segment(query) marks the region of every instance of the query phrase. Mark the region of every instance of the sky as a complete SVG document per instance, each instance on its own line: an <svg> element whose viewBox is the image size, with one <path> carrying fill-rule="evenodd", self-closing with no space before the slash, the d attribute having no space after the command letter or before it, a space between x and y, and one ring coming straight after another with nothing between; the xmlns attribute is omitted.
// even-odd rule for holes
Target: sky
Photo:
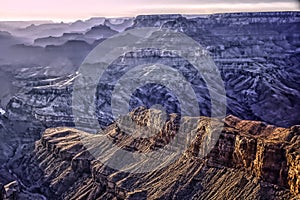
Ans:
<svg viewBox="0 0 300 200"><path fill-rule="evenodd" d="M42 20L65 21L72 21L80 19L87 19L91 17L130 17L142 14L168 14L172 13L189 14L204 14L230 12L240 12L273 11L300 11L299 1L295 0L223 0L144 0L64 0L0 0L0 21L14 20Z"/></svg>

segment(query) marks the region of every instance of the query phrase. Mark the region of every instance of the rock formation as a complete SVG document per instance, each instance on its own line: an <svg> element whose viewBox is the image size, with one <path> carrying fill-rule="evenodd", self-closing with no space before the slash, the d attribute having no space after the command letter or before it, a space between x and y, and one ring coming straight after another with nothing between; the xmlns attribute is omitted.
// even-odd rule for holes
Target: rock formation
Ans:
<svg viewBox="0 0 300 200"><path fill-rule="evenodd" d="M171 15L144 15L133 18L116 19L94 18L69 24L45 22L41 24L34 22L0 23L0 83L0 198L17 195L19 199L114 199L142 199L147 197L153 199L299 199L300 169L299 137L300 111L299 26L300 12L271 12L269 13L235 13L193 16ZM114 120L111 111L111 94L118 79L127 71L138 65L156 63L167 65L180 72L191 84L196 93L203 117L197 116L191 144L177 160L161 169L141 174L131 174L114 170L104 165L94 157L82 142L82 135L92 139L90 144L96 147L104 137L127 151L143 153L159 150L172 141L178 128L177 119L180 108L179 102L171 91L161 85L149 84L137 89L132 95L129 107L132 119L142 126L154 125L158 127L157 121L149 122L147 109L134 109L140 106L148 108L160 103L170 117L158 135L149 133L150 137L138 137L139 131L133 129L134 137L125 134ZM101 127L106 128L104 135L96 136L68 127L74 127L74 117L72 111L72 103L73 82L81 75L77 71L84 59L92 49L106 38L126 29L155 26L182 32L201 44L214 61L220 72L225 86L227 102L227 117L222 121L210 118L210 97L206 86L201 76L197 74L189 62L170 52L158 49L137 49L133 52L128 52L116 59L106 71L104 78L99 80L95 103L97 108L96 113ZM224 125L222 132L213 149L207 152L202 143L210 139L211 131L220 124ZM118 152L111 152L110 158ZM16 182L19 189L14 190ZM89 122L87 118L82 124Z"/></svg>
<svg viewBox="0 0 300 200"><path fill-rule="evenodd" d="M233 116L228 116L223 121L215 120L205 117L199 117L196 135L191 144L177 160L164 168L146 173L138 174L128 173L112 169L104 165L91 154L93 150L97 149L102 137L107 137L120 148L144 152L151 151L161 147L159 143L165 146L172 138L172 127L176 127L177 121L171 120L166 123L161 133L151 138L134 138L121 131L117 124L110 125L102 136L98 137L72 128L59 127L47 129L40 140L36 143L35 150L31 157L24 160L20 172L27 184L42 185L41 190L51 198L61 197L67 199L171 199L218 199L222 198L231 199L299 199L300 179L299 169L300 153L300 127L282 128L269 125L261 122L242 120ZM201 152L200 145L211 130L208 126L216 123L222 123L224 126L218 141L210 153L203 158L199 157ZM142 125L147 127L148 111L142 108L131 112L132 119ZM94 146L91 150L81 142L83 137L91 137ZM117 156L116 152L111 152L111 156ZM30 186L33 191L35 186Z"/></svg>

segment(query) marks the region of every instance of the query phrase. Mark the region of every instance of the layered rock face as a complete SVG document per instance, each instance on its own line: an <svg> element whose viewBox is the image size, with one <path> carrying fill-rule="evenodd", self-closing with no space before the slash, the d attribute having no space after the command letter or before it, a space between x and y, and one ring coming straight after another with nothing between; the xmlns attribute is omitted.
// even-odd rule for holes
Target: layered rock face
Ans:
<svg viewBox="0 0 300 200"><path fill-rule="evenodd" d="M298 55L299 51L299 34L295 31L299 29L299 12L283 12L281 13L244 13L211 15L203 17L187 18L180 15L150 16L137 16L131 28L135 28L152 26L156 27L167 28L185 33L203 46L212 57L220 71L226 91L228 113L243 119L258 120L271 124L284 127L300 124L299 112L293 112L300 109L299 104L300 95L299 90L300 84L298 80L300 76ZM34 67L25 60L23 65L14 67L6 66L9 76L6 73L2 76L10 78L7 82L12 82L11 91L15 88L27 88L16 95L6 108L7 113L18 112L32 108L32 118L36 116L49 127L55 117L60 118L63 114L65 123L72 124L72 117L70 111L72 87L73 80L78 75L75 71L88 53L96 45L90 45L83 41L76 41L72 39L60 46L50 45L45 53L46 58L53 61L58 56L60 60L50 64L45 62L46 67ZM201 115L210 116L210 99L205 83L201 78L201 74L194 78L195 71L189 62L175 55L156 49L141 49L134 52L129 52L116 60L107 70L106 79L99 83L98 99L97 106L105 115L99 115L100 120L104 120L103 124L109 124L111 117L107 111L110 102L108 97L113 89L113 85L122 76L122 72L141 64L158 63L167 65L179 71L194 86L201 109ZM170 96L171 102L164 102L169 111L178 112L176 101L169 91L165 91L159 86L148 85L137 90L132 102L131 107L142 106L150 107L152 103L165 101L162 96ZM26 51L39 56L40 60L44 57L38 53L45 51L36 47L24 47ZM159 93L154 102L149 101L152 97L148 93L152 91ZM12 105L15 102L23 105L15 110ZM17 57L22 54L21 50L15 53ZM64 34L68 36L72 34Z"/></svg>
<svg viewBox="0 0 300 200"><path fill-rule="evenodd" d="M168 144L174 138L174 131L178 130L178 121L173 118L166 122L160 133L148 138L135 138L123 132L117 124L113 124L107 128L104 135L94 135L70 128L55 128L47 129L40 140L36 143L35 150L31 157L24 159L21 166L15 169L23 179L25 184L31 185L29 191L39 191L49 198L78 199L178 199L234 199L238 198L247 199L299 199L300 177L299 171L300 151L300 126L295 126L288 128L280 128L260 122L243 120L229 115L222 121L199 116L197 126L195 130L196 134L189 146L179 158L170 164L163 168L140 174L122 172L108 167L95 158L91 152L100 151L101 143L104 137L109 138L115 145L128 151L136 151L142 153L154 151ZM214 127L221 124L224 126L217 142L212 150L204 158L200 155L204 152L201 148L205 138L210 137L211 133L216 131ZM149 127L149 110L140 108L131 113L132 119L142 126ZM83 138L89 138L91 145L83 144ZM109 155L113 157L118 155L116 150L112 150Z"/></svg>

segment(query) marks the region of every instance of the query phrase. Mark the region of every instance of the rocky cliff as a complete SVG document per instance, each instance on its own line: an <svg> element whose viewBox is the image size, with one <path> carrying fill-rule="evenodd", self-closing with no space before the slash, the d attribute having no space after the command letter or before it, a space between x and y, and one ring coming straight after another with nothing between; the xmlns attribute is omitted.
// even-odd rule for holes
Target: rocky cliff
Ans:
<svg viewBox="0 0 300 200"><path fill-rule="evenodd" d="M27 186L27 190L34 192L40 192L49 198L76 199L170 199L234 199L238 198L245 199L295 199L300 198L300 176L299 172L300 152L300 127L282 128L269 125L262 122L242 120L233 116L228 116L223 121L202 117L198 118L196 137L192 139L192 143L177 160L164 168L145 173L135 174L114 170L104 165L91 154L98 146L104 137L108 137L111 141L123 149L144 152L152 151L165 145L173 138L178 121L169 119L159 134L149 138L135 138L122 132L117 124L110 125L106 130L104 135L97 136L74 129L62 127L47 129L40 140L36 143L34 153L22 161L22 165L15 169L23 179L23 184ZM216 144L207 156L200 158L201 151L200 147L204 140L209 135L210 127L222 123L224 126ZM135 109L131 114L132 119L142 125L147 127L148 115L148 110L141 108L138 113ZM88 147L81 142L83 137L90 137L94 147ZM112 151L110 156L116 156L117 152Z"/></svg>

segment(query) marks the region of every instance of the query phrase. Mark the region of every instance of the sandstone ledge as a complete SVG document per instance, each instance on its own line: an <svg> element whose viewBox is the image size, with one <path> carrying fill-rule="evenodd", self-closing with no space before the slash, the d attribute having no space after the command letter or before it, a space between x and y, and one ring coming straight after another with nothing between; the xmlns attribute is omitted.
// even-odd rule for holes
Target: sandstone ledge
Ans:
<svg viewBox="0 0 300 200"><path fill-rule="evenodd" d="M227 199L241 198L248 199L254 198L295 199L299 198L300 190L300 126L294 126L290 128L283 128L267 125L261 122L241 120L233 116L229 116L220 122L224 124L223 130L216 145L206 157L202 158L198 156L201 152L200 145L208 130L206 125L212 121L206 117L200 117L196 136L191 145L180 158L169 166L160 170L139 175L120 172L107 167L95 159L81 142L82 137L88 137L90 134L71 128L59 127L46 130L41 139L36 144L36 149L34 157L44 174L43 182L48 183L53 195L60 196L66 199L146 199L157 199L171 198L178 199L187 198L204 199L208 196L215 200L223 196ZM120 132L119 127L114 124L107 128L106 136L122 148L134 150L149 151L159 147L157 140L162 146L172 139L174 133L169 132L176 129L176 120L169 120L160 135L147 139L138 139L127 136ZM132 118L142 124L146 122L145 117Z"/></svg>

